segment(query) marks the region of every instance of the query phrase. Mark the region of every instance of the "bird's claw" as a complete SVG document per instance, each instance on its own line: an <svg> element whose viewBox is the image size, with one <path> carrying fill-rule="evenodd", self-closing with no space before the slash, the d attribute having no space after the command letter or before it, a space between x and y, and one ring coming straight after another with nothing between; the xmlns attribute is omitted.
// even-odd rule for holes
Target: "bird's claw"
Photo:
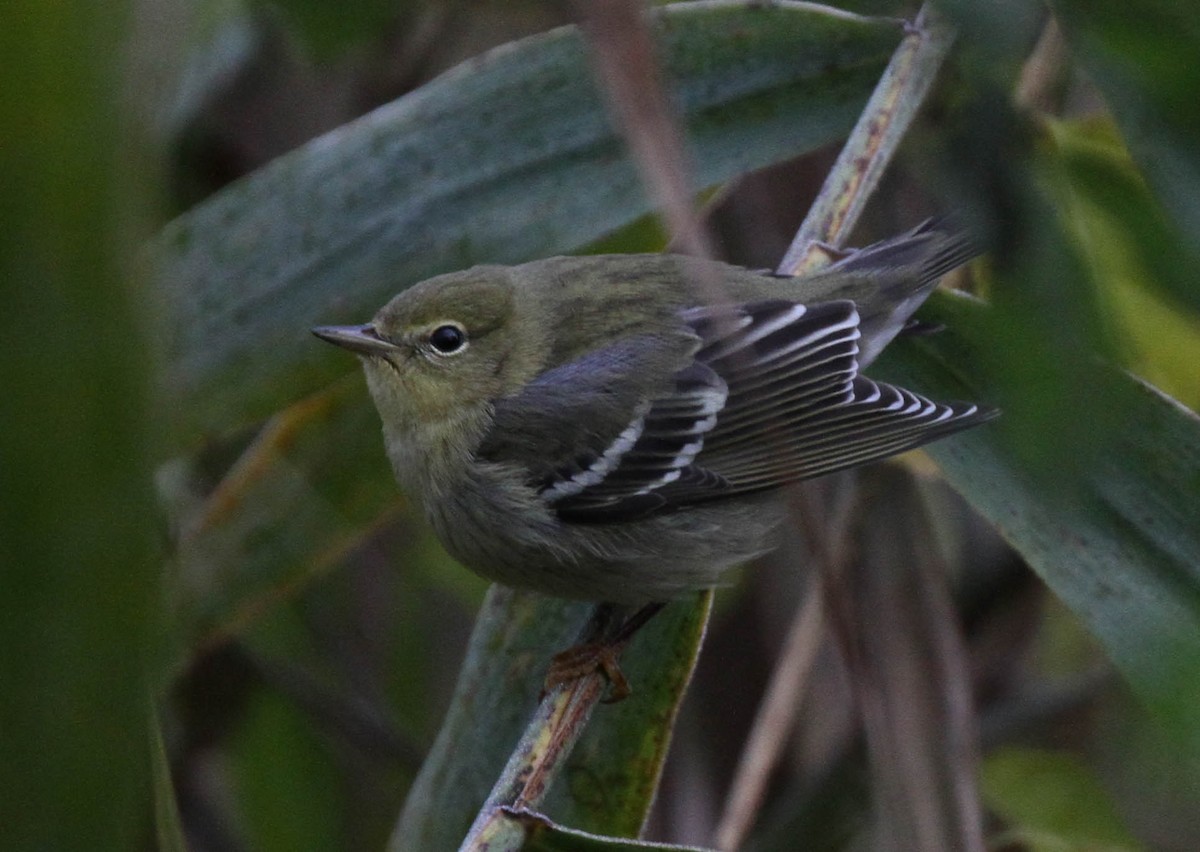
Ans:
<svg viewBox="0 0 1200 852"><path fill-rule="evenodd" d="M571 647L557 654L553 657L545 678L541 698L554 689L575 680L599 672L607 678L611 685L611 690L602 703L617 703L628 697L632 691L629 683L620 668L619 659L624 643L615 644L610 642L585 642Z"/></svg>

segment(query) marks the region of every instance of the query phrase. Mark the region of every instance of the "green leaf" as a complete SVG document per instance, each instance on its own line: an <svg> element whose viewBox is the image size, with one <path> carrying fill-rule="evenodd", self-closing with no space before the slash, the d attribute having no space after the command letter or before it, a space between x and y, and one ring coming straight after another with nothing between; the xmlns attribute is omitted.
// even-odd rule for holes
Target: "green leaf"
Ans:
<svg viewBox="0 0 1200 852"><path fill-rule="evenodd" d="M433 274L482 262L513 262L579 248L650 209L591 81L577 32L568 27L506 46L449 72L421 89L287 155L169 224L152 248L168 319L168 386L176 392L185 442L205 433L220 433L278 408L350 369L347 359L310 339L311 324L364 320L397 291ZM660 13L662 52L687 128L701 187L814 148L837 138L850 127L903 32L896 24L797 7L732 3L674 6Z"/></svg>
<svg viewBox="0 0 1200 852"><path fill-rule="evenodd" d="M179 528L170 578L172 624L178 639L174 670L199 649L214 647L256 625L279 604L303 591L312 581L340 567L384 527L397 524L422 525L419 513L398 491L382 445L378 414L369 401L361 375L352 375L274 415L235 461L215 491L201 498L195 493L205 480L204 459L177 459L163 466L157 476L160 492ZM428 532L421 536L414 531L404 534L404 548L390 556L400 560L410 574L431 575L472 606L482 597L485 582L454 564Z"/></svg>
<svg viewBox="0 0 1200 852"><path fill-rule="evenodd" d="M1194 367L1200 360L1200 291L1194 272L1198 262L1149 191L1109 121L1071 122L1046 122L1056 155L1051 162L1051 182L1073 237L1088 262L1090 275L1125 335L1126 365L1194 409L1200 405L1200 377Z"/></svg>
<svg viewBox="0 0 1200 852"><path fill-rule="evenodd" d="M1067 433L1095 431L1085 464L1040 467L1041 455L1014 450L1013 438L1029 427L1020 410L1008 412L997 422L928 448L949 479L1019 552L1100 641L1142 699L1156 712L1177 740L1190 748L1200 748L1200 729L1193 710L1200 699L1200 515L1200 418L1154 389L1113 368L1089 360L1072 374L1087 395L1066 399L1076 413L1050 425ZM991 357L965 341L987 341L1011 330L1011 316L1002 329L994 327L997 312L966 298L935 293L921 317L947 326L949 332L891 347L878 366L881 375L937 396L992 401L1012 394L1011 377L994 373ZM1096 412L1117 409L1119 429L1098 429ZM1062 368L1054 362L1034 365L1052 375Z"/></svg>
<svg viewBox="0 0 1200 852"><path fill-rule="evenodd" d="M1106 99L1139 166L1183 236L1190 239L1193 252L1200 254L1200 98L1200 66L1194 59L1200 52L1200 21L1193 6L1173 0L1142 0L1132 3L1121 0L1056 0L1054 5L1073 53L1077 56Z"/></svg>
<svg viewBox="0 0 1200 852"><path fill-rule="evenodd" d="M4 141L0 148L0 295L3 299L0 422L0 828L5 849L131 849L146 839L151 800L147 697L158 613L159 552L150 462L160 438L153 389L154 352L148 344L145 283L131 276L127 248L137 238L128 225L146 212L137 205L135 171L153 172L153 166L119 129L130 90L122 85L127 4L14 2L5 5L0 47L6 66L0 113Z"/></svg>
<svg viewBox="0 0 1200 852"><path fill-rule="evenodd" d="M1005 835L1022 839L1022 847L1038 852L1101 851L1133 850L1141 848L1120 820L1113 799L1083 762L1076 755L1028 749L1009 748L996 751L985 760L982 772L983 795L988 807L1006 821L1011 828Z"/></svg>
<svg viewBox="0 0 1200 852"><path fill-rule="evenodd" d="M248 847L265 851L310 850L317 851L338 848L342 829L339 823L339 809L329 801L338 795L340 777L327 744L322 742L310 722L292 702L272 691L262 690L255 692L230 750L231 775L235 780L233 792L244 820Z"/></svg>
<svg viewBox="0 0 1200 852"><path fill-rule="evenodd" d="M493 586L479 615L449 713L411 791L389 845L391 852L457 847L488 796L533 713L552 651L570 646L591 612L591 606ZM544 809L554 818L585 829L634 834L639 831L653 797L677 708L697 653L708 607L682 600L669 606L638 633L622 660L622 668L630 678L634 693L626 701L598 708Z"/></svg>
<svg viewBox="0 0 1200 852"><path fill-rule="evenodd" d="M1195 316L1200 314L1200 288L1193 273L1200 256L1186 244L1178 226L1170 221L1146 186L1129 155L1108 123L1051 122L1046 122L1055 147L1054 172L1064 208L1069 210L1079 240L1089 245L1089 253L1098 257L1097 274L1133 274Z"/></svg>

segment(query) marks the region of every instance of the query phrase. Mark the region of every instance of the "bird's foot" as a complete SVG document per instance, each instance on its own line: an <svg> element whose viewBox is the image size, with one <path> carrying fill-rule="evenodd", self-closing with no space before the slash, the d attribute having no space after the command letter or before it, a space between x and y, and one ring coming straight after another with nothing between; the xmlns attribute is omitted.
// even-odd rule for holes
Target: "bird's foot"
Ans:
<svg viewBox="0 0 1200 852"><path fill-rule="evenodd" d="M557 687L598 672L603 674L611 684L611 691L602 703L617 703L628 697L632 691L629 683L620 668L619 658L626 641L608 642L582 642L557 654L553 657L543 685L543 697Z"/></svg>
<svg viewBox="0 0 1200 852"><path fill-rule="evenodd" d="M612 618L616 608L610 604L601 604L597 608L582 641L553 657L544 682L541 699L556 687L598 672L604 674L611 684L611 691L602 703L617 703L628 697L632 692L630 685L620 668L619 657L635 633L664 608L665 602L653 602L643 606L622 622L613 623Z"/></svg>

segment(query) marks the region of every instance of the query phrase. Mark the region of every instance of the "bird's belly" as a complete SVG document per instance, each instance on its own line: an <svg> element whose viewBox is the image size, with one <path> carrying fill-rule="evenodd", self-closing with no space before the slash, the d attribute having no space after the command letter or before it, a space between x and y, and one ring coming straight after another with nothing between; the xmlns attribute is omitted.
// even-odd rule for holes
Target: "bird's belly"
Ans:
<svg viewBox="0 0 1200 852"><path fill-rule="evenodd" d="M426 505L426 515L449 553L464 565L489 580L558 597L636 605L675 598L692 591L717 585L726 570L772 549L782 507L772 494L697 505L674 513L618 523L582 524L561 522L530 490L492 482L465 483Z"/></svg>

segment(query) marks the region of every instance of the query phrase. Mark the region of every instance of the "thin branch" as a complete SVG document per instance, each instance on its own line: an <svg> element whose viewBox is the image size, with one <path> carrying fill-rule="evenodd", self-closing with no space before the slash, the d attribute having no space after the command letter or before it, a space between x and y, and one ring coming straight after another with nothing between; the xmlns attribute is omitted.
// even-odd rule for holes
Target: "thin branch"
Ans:
<svg viewBox="0 0 1200 852"><path fill-rule="evenodd" d="M793 275L819 268L829 261L823 246L840 247L845 243L930 89L954 39L953 30L938 20L929 5L925 4L892 59L840 154L826 181L778 268L779 274Z"/></svg>
<svg viewBox="0 0 1200 852"><path fill-rule="evenodd" d="M248 491L261 479L295 441L299 433L314 420L325 415L346 386L346 380L339 380L304 398L296 401L275 414L265 422L258 434L227 471L199 509L185 521L179 536L181 549L202 533L226 520L240 508Z"/></svg>
<svg viewBox="0 0 1200 852"><path fill-rule="evenodd" d="M537 811L553 780L564 765L576 743L584 731L591 714L607 688L607 680L601 672L595 672L555 687L543 699L478 815L461 847L459 852L503 852L522 849L529 823L508 818L512 812ZM621 618L613 618L612 609L601 606L596 609L579 637L580 642L613 642L624 626ZM712 593L703 594L700 604L707 611L711 607Z"/></svg>
<svg viewBox="0 0 1200 852"><path fill-rule="evenodd" d="M653 35L646 21L644 4L635 0L584 0L576 4L580 26L586 36L594 72L643 182L663 217L673 243L683 253L699 257L711 257L711 241L694 209L690 162L682 132L663 85L661 71L656 60Z"/></svg>
<svg viewBox="0 0 1200 852"><path fill-rule="evenodd" d="M797 517L810 522L805 525L813 560L821 568L812 570L803 601L797 610L739 760L739 764L715 834L715 845L722 850L740 849L763 802L770 777L778 763L798 715L808 684L808 678L825 634L825 602L822 593L826 575L838 573L849 558L848 536L857 503L857 491L852 487L839 489L841 498L831 510L820 511L812 486L801 486L793 489L794 507ZM825 523L817 523L816 514L823 514Z"/></svg>
<svg viewBox="0 0 1200 852"><path fill-rule="evenodd" d="M1057 115L1061 107L1063 92L1070 68L1068 51L1056 18L1051 18L1046 24L1033 51L1023 67L1014 94L1015 104L1028 110Z"/></svg>
<svg viewBox="0 0 1200 852"><path fill-rule="evenodd" d="M607 686L603 673L595 672L555 688L540 704L531 722L462 844L459 852L498 852L521 849L525 839L525 827L504 818L504 809L537 810L551 782L570 754Z"/></svg>
<svg viewBox="0 0 1200 852"><path fill-rule="evenodd" d="M763 700L759 707L736 771L726 803L715 833L717 849L734 850L740 848L764 800L769 779L778 763L796 719L808 682L808 677L825 632L824 609L818 576L814 573L810 578L803 603L797 610Z"/></svg>
<svg viewBox="0 0 1200 852"><path fill-rule="evenodd" d="M793 275L819 268L830 261L823 247L844 244L931 87L953 41L953 31L937 22L927 4L894 55L777 271ZM811 511L793 511L798 521L809 529L809 540L824 553L814 553L823 570L815 571L804 601L793 620L786 645L740 760L738 771L716 834L719 849L738 849L752 824L763 799L768 780L793 725L825 624L823 588L829 588L845 555L845 534L850 513L844 513L836 540L817 528ZM796 497L812 496L806 491L796 491Z"/></svg>
<svg viewBox="0 0 1200 852"><path fill-rule="evenodd" d="M918 488L897 466L878 466L866 484L874 493L872 520L854 533L863 553L846 579L846 598L855 630L850 644L843 649L863 722L876 801L871 846L876 849L958 850L980 852L985 848L978 790L978 738L962 639L958 631L944 566L937 551L919 543L930 538L928 514L920 503Z"/></svg>

